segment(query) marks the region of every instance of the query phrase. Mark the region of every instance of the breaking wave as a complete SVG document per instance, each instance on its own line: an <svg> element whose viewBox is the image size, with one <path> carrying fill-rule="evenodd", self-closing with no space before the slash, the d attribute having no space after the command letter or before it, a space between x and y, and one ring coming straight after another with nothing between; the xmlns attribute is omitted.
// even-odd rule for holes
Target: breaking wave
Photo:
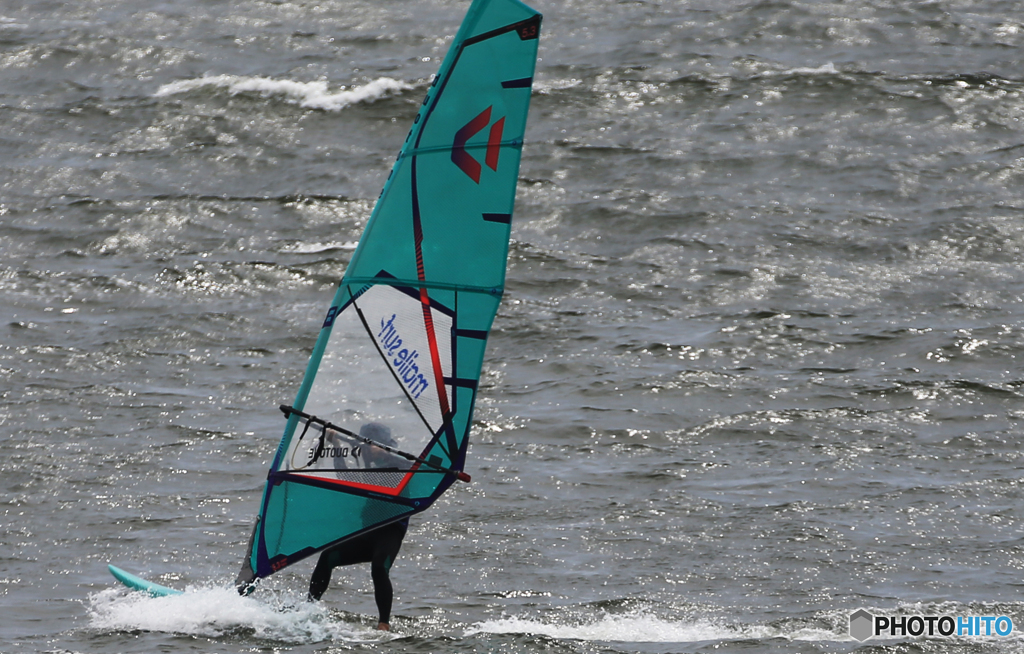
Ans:
<svg viewBox="0 0 1024 654"><path fill-rule="evenodd" d="M410 84L384 76L361 86L355 86L331 92L326 81L303 82L256 77L225 75L216 75L187 80L182 80L163 85L155 92L154 97L164 97L186 93L206 87L213 87L226 90L232 95L247 93L257 93L263 96L283 96L287 102L303 107L331 111L337 111L354 104L364 102L372 102L391 94L414 88Z"/></svg>

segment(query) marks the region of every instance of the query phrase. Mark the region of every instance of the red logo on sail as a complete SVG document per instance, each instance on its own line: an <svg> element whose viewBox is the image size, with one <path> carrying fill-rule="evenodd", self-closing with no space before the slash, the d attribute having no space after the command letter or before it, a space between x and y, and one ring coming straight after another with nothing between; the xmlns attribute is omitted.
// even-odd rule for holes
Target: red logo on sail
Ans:
<svg viewBox="0 0 1024 654"><path fill-rule="evenodd" d="M453 162L475 182L479 184L482 168L481 164L471 155L465 149L466 142L490 124L492 105L483 111L455 133L451 158ZM490 126L484 162L490 169L497 171L501 140L505 118L503 116Z"/></svg>

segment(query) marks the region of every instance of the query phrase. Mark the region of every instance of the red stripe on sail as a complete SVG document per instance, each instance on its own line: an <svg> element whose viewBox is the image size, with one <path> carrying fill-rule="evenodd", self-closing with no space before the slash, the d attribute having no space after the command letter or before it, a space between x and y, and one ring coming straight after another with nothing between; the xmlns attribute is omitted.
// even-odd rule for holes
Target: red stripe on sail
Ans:
<svg viewBox="0 0 1024 654"><path fill-rule="evenodd" d="M500 149L500 145L505 117L502 117L490 128L485 160L486 165L493 170L497 171Z"/></svg>
<svg viewBox="0 0 1024 654"><path fill-rule="evenodd" d="M419 467L418 463L407 472L396 487L391 487L337 479L338 478L320 476L319 474L290 472L281 476L286 480L289 478L308 479L314 479L318 482L340 486L349 487L377 492L389 496L398 496L403 490L411 479L414 472ZM360 472L374 473L373 469L360 470Z"/></svg>
<svg viewBox="0 0 1024 654"><path fill-rule="evenodd" d="M420 288L420 296L423 309L424 323L429 346L436 387L437 387L442 420L445 420L450 412L441 364L439 350L434 328L430 303L426 288Z"/></svg>

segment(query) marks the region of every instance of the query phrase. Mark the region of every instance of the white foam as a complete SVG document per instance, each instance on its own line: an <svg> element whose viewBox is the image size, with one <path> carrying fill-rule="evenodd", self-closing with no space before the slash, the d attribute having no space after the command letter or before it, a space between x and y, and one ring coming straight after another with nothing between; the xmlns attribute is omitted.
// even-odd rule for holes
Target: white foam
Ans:
<svg viewBox="0 0 1024 654"><path fill-rule="evenodd" d="M336 640L366 642L380 641L382 632L332 619L327 608L320 604L307 602L298 598L273 598L269 601L239 596L233 588L190 589L181 595L154 598L142 593L109 588L89 596L88 610L91 627L102 630L139 630L207 637L215 637L240 630L251 631L258 637L293 643L307 643Z"/></svg>
<svg viewBox="0 0 1024 654"><path fill-rule="evenodd" d="M763 74L767 76L776 75L834 75L840 72L831 61L818 67L800 67L779 71L767 71Z"/></svg>
<svg viewBox="0 0 1024 654"><path fill-rule="evenodd" d="M825 75L838 74L839 71L831 61L821 66L815 68L807 67L800 67L790 70L789 73L794 74L816 75L820 74Z"/></svg>
<svg viewBox="0 0 1024 654"><path fill-rule="evenodd" d="M559 91L579 87L584 83L581 79L573 78L567 79L555 79L543 81L535 79L533 83L533 89L536 93L543 94L548 94Z"/></svg>
<svg viewBox="0 0 1024 654"><path fill-rule="evenodd" d="M228 75L216 75L187 80L182 80L163 85L155 92L155 98L185 93L205 87L223 88L233 95L243 93L258 93L264 96L283 95L286 101L303 107L333 111L337 111L356 103L371 102L391 94L414 88L409 84L385 76L363 85L331 92L326 81L302 82L266 78Z"/></svg>
<svg viewBox="0 0 1024 654"><path fill-rule="evenodd" d="M477 633L492 633L497 634L524 633L542 635L554 638L590 641L621 642L695 642L770 637L774 635L769 628L756 626L738 627L723 626L704 619L673 621L646 614L606 615L590 623L574 625L570 624L555 624L534 620L513 617L479 623L466 632L467 636Z"/></svg>
<svg viewBox="0 0 1024 654"><path fill-rule="evenodd" d="M801 76L832 75L837 75L842 73L831 61L818 67L798 67L786 69L772 69L760 71L753 75L754 78L796 75Z"/></svg>
<svg viewBox="0 0 1024 654"><path fill-rule="evenodd" d="M281 251L286 253L299 254L314 254L334 250L355 250L359 243L350 241L351 242L330 242L326 243L316 242L305 243L301 242L283 247Z"/></svg>

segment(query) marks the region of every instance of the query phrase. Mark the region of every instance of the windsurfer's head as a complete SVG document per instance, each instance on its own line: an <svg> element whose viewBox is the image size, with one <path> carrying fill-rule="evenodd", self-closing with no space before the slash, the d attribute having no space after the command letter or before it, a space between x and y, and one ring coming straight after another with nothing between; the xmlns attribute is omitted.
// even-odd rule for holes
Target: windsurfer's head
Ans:
<svg viewBox="0 0 1024 654"><path fill-rule="evenodd" d="M397 444L394 438L392 437L390 428L380 423L372 422L363 425L360 429L360 436L389 447L395 447Z"/></svg>

